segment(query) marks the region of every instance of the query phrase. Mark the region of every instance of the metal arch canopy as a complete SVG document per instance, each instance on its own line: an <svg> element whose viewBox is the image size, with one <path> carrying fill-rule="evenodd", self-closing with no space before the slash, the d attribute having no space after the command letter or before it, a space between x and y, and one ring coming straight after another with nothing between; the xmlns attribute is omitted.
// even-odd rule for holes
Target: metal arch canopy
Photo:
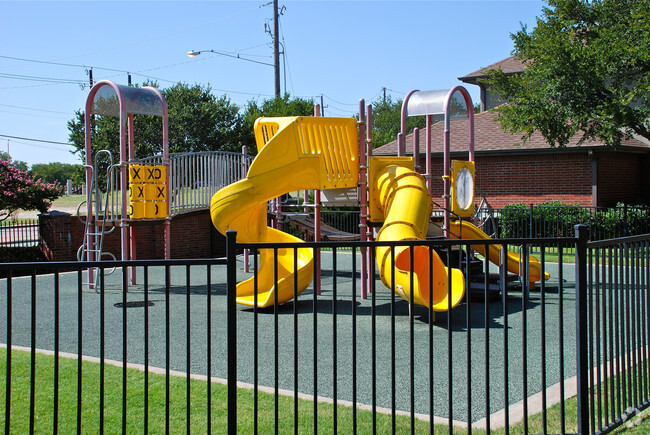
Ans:
<svg viewBox="0 0 650 435"><path fill-rule="evenodd" d="M416 91L411 94L407 102L406 111L406 116L412 116L431 115L434 120L443 120L444 118L447 99L450 98L449 109L447 115L449 119L467 118L469 116L466 102L464 97L458 88L450 97L449 94L454 89L441 89L443 90L420 91Z"/></svg>
<svg viewBox="0 0 650 435"><path fill-rule="evenodd" d="M159 96L155 90L150 88L139 88L128 86L114 84L118 87L122 97L125 110L127 114L137 114L146 115L163 116L164 112L163 104ZM120 117L120 105L119 98L115 89L111 86L101 86L97 90L92 102L91 113L99 115Z"/></svg>

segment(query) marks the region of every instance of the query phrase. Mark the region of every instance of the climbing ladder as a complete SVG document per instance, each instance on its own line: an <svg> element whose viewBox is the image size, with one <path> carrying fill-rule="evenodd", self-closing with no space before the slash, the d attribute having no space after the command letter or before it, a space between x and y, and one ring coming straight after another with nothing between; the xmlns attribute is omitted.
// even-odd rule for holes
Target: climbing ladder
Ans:
<svg viewBox="0 0 650 435"><path fill-rule="evenodd" d="M120 165L114 165L112 154L107 150L101 150L96 153L93 165L84 165L90 177L89 189L86 200L79 204L76 214L85 225L83 242L77 253L77 261L100 261L104 255L116 260L115 254L103 251L104 236L113 232L117 226L113 226L107 231L105 222L110 221L115 222L117 217L113 211L113 207L109 207L109 200L115 192L115 185L113 171L117 169ZM101 157L104 153L108 162L106 181L106 188L102 207L102 194L98 175ZM87 271L87 280L82 283L90 289L97 289L99 267L89 267ZM85 203L86 213L85 220L80 214L80 210ZM113 273L114 268L107 273Z"/></svg>

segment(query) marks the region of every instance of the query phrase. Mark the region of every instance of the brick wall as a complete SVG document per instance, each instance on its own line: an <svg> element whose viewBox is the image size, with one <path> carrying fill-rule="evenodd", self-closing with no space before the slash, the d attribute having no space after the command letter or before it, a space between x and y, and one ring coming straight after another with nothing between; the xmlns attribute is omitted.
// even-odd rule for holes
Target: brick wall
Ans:
<svg viewBox="0 0 650 435"><path fill-rule="evenodd" d="M650 171L647 170L650 159L645 155L625 153L616 151L597 152L598 170L598 205L607 207L615 205L619 202L633 203L646 202L650 201Z"/></svg>
<svg viewBox="0 0 650 435"><path fill-rule="evenodd" d="M577 152L487 156L483 155L476 156L476 183L492 207L498 208L515 203L536 204L556 200L568 203L578 203L585 206L592 206L592 163L586 152ZM442 204L443 183L441 177L443 172L442 158L432 160L432 181L434 201ZM477 203L481 200L477 192Z"/></svg>
<svg viewBox="0 0 650 435"><path fill-rule="evenodd" d="M225 237L218 233L211 223L208 209L176 216L171 220L171 258L205 258L225 256ZM39 220L42 243L42 249L47 259L51 261L77 261L77 251L83 242L84 224L75 216L63 213L40 214ZM164 259L164 233L162 221L134 223L137 259ZM116 228L112 233L104 235L104 252L112 252L119 260L121 256L120 229Z"/></svg>

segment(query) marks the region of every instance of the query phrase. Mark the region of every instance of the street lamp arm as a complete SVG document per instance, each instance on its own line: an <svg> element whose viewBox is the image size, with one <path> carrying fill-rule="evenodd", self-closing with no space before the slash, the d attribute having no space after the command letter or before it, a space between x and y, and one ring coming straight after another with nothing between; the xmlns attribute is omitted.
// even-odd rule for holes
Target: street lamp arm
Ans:
<svg viewBox="0 0 650 435"><path fill-rule="evenodd" d="M213 50L202 50L200 51L192 50L187 52L188 57L195 57L205 52L212 53L241 60L273 67L276 66L273 64L259 61L247 58L241 57L239 54L235 55L230 54Z"/></svg>

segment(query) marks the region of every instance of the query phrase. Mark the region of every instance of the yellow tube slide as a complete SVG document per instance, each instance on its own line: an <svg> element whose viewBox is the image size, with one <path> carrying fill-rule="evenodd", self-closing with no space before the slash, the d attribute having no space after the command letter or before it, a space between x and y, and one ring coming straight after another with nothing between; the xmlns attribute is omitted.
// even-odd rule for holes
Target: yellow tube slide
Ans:
<svg viewBox="0 0 650 435"><path fill-rule="evenodd" d="M424 246L415 247L412 253L410 247L395 247L393 269L391 258L391 247L378 247L376 253L382 282L391 289L393 277L395 282L395 291L408 302L412 293L414 303L429 307L429 288L432 288L431 308L436 311L445 311L456 306L463 299L465 288L464 276L459 269L447 269L436 252ZM377 236L377 241L421 240L425 238L432 207L432 201L422 176L407 168L395 165L390 165L380 171L374 182L380 195L378 199L385 216L384 223ZM448 271L451 270L451 292L448 288ZM413 269L411 278L410 260L413 255ZM429 275L429 265L431 261L434 270ZM428 258L431 251L432 259Z"/></svg>
<svg viewBox="0 0 650 435"><path fill-rule="evenodd" d="M210 212L213 224L222 234L231 229L237 230L237 242L250 243L302 242L302 240L267 226L267 201L292 191L307 189L324 189L356 186L358 181L357 138L355 119L349 118L328 118L293 117L289 118L261 118L256 121L255 132L258 154L251 165L246 178L223 188L212 197ZM313 255L311 249L299 248L295 259L294 249L279 249L277 253L277 287L274 254L272 249L260 249L260 265L257 274L257 307L273 306L275 302L282 303L294 298L294 279L297 279L296 295L308 287L313 277ZM254 306L255 284L251 278L237 285L237 303ZM297 264L297 276L294 276L294 264Z"/></svg>
<svg viewBox="0 0 650 435"><path fill-rule="evenodd" d="M450 237L456 239L460 238L465 239L491 239L488 235L470 222L462 221L455 221L450 224ZM521 257L517 254L507 250L507 270L512 273L522 276L523 266ZM533 283L541 280L541 265L536 257L529 255L529 272L528 277L530 282ZM489 251L487 257L492 264L500 265L501 252L502 246L493 244L488 247ZM485 245L472 245L471 248L485 256ZM549 280L550 274L545 271L544 280Z"/></svg>

